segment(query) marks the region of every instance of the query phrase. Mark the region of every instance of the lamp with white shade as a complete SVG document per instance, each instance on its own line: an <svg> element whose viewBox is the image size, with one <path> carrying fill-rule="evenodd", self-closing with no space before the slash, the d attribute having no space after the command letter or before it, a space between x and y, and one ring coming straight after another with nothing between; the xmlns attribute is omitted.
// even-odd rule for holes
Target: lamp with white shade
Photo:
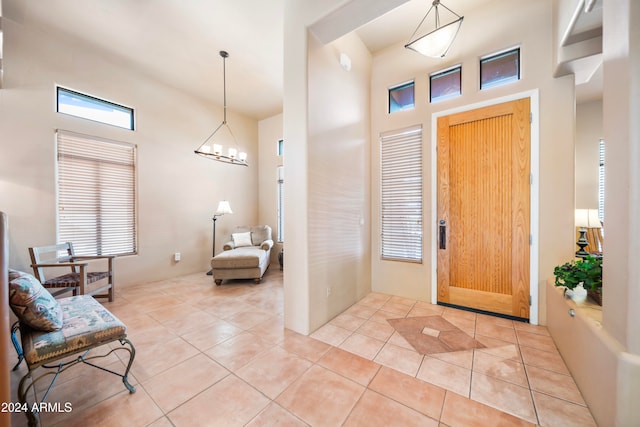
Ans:
<svg viewBox="0 0 640 427"><path fill-rule="evenodd" d="M585 258L590 255L584 248L589 245L589 243L586 237L587 229L601 228L602 226L598 216L598 209L575 209L575 226L579 228L579 236L576 243L579 249L576 253L576 257Z"/></svg>

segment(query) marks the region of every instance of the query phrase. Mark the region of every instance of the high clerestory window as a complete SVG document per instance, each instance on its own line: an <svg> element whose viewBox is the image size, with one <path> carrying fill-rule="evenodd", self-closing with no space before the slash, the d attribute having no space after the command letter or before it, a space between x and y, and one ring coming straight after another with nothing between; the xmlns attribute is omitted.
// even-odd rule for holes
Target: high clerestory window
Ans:
<svg viewBox="0 0 640 427"><path fill-rule="evenodd" d="M413 109L415 105L414 82L410 81L390 88L388 90L389 103L387 112L392 113L405 110Z"/></svg>
<svg viewBox="0 0 640 427"><path fill-rule="evenodd" d="M456 97L461 95L461 78L462 68L460 65L455 67L433 73L429 76L430 82L430 102L432 103Z"/></svg>
<svg viewBox="0 0 640 427"><path fill-rule="evenodd" d="M284 155L284 143L283 139L281 139L277 141L277 145L276 149L277 153L277 156L280 157Z"/></svg>
<svg viewBox="0 0 640 427"><path fill-rule="evenodd" d="M519 80L521 76L520 59L520 47L484 57L480 59L480 88L485 89L505 84Z"/></svg>
<svg viewBox="0 0 640 427"><path fill-rule="evenodd" d="M85 94L57 86L57 112L67 114L78 117L131 130L134 130L134 111L132 108L117 104Z"/></svg>

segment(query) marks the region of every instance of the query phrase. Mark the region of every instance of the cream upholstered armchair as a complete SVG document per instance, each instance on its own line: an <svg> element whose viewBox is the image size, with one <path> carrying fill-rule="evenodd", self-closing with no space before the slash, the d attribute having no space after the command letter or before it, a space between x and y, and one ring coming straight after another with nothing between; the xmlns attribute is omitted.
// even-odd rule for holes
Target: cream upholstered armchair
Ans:
<svg viewBox="0 0 640 427"><path fill-rule="evenodd" d="M270 252L273 245L271 226L266 225L242 226L236 227L231 236L231 240L224 245L223 252L212 258L211 263L213 278L217 286L221 284L224 279L254 279L256 284L260 283L262 277L270 264Z"/></svg>

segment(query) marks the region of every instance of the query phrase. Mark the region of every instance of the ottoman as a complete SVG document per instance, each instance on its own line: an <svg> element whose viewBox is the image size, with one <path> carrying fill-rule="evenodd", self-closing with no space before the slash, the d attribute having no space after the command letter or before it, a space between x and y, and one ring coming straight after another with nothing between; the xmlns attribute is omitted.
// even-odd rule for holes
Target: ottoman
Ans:
<svg viewBox="0 0 640 427"><path fill-rule="evenodd" d="M231 250L227 250L217 255L211 260L212 274L216 285L221 285L222 281L226 279L254 279L255 283L259 284L264 273L269 266L270 250L265 250L257 246L251 246L249 247L239 247Z"/></svg>

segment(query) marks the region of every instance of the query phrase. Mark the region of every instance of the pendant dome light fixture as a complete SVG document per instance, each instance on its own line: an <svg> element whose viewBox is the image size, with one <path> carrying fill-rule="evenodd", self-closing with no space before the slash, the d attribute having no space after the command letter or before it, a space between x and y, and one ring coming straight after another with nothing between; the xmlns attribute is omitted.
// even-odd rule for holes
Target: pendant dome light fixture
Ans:
<svg viewBox="0 0 640 427"><path fill-rule="evenodd" d="M440 2L440 0L433 0L432 4L405 46L405 48L413 50L425 56L435 58L441 58L445 56L449 50L461 26L464 17L457 14ZM432 10L434 11L435 19L435 29L421 36L414 38ZM453 14L457 18L445 25L440 25L439 5Z"/></svg>
<svg viewBox="0 0 640 427"><path fill-rule="evenodd" d="M227 122L226 84L226 60L229 56L228 52L220 50L219 54L223 60L223 118L222 122L205 140L194 152L210 159L226 163L245 166L248 166L246 152L238 152L236 139ZM225 145L229 147L227 153L223 155L223 148Z"/></svg>

